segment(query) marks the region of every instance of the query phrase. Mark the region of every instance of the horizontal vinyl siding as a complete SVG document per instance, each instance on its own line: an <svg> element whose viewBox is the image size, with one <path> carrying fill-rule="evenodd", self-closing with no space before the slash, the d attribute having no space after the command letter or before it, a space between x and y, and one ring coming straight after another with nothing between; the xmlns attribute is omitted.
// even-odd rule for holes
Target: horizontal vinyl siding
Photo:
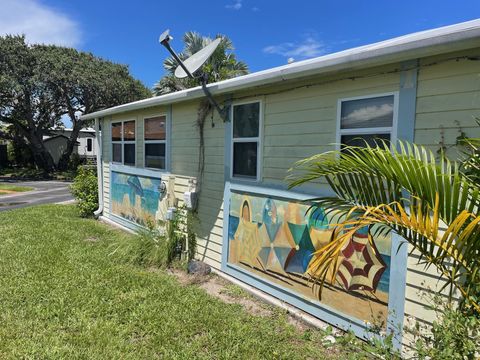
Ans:
<svg viewBox="0 0 480 360"><path fill-rule="evenodd" d="M480 137L480 130L474 119L480 116L480 62L465 60L441 62L445 59L463 55L480 56L480 49L467 52L421 60L418 75L415 133L414 142L425 146L437 154L442 141L447 148L447 155L452 159L458 158L461 149L455 146L456 140L462 130L469 137ZM435 318L435 314L425 308L425 294L437 293L446 282L439 279L439 275L433 266L428 269L422 264L418 264L418 255L409 257L408 265L405 311L406 317L413 318L430 324ZM421 66L433 63L438 64L426 67ZM447 295L447 290L443 290L443 296Z"/></svg>
<svg viewBox="0 0 480 360"><path fill-rule="evenodd" d="M288 174L288 170L297 161L325 151L332 150L336 141L337 111L338 99L360 96L374 95L398 90L399 84L399 73L380 75L376 74L392 71L395 67L390 66L356 73L346 74L340 78L350 78L334 82L335 78L313 80L309 80L313 83L319 83L320 85L265 96L263 156L263 180L268 183L273 183L285 186L285 178ZM358 79L352 80L357 75Z"/></svg>
<svg viewBox="0 0 480 360"><path fill-rule="evenodd" d="M196 258L203 261L216 269L220 269L223 238L223 201L224 179L224 122L218 118L216 113L214 119L215 126L211 127L211 117L209 113L204 126L205 156L205 164L203 180L201 187L201 195L198 208L198 221L195 225L195 231L197 235ZM174 105L172 111L172 174L178 176L197 177L198 171L199 135L197 125L197 117L198 101L184 104ZM183 198L184 189L178 196Z"/></svg>
<svg viewBox="0 0 480 360"><path fill-rule="evenodd" d="M480 49L454 54L449 54L442 57L422 59L419 65L424 65L439 62L436 65L420 68L418 76L415 135L415 142L429 147L432 151L437 152L442 142L447 148L447 155L454 160L460 154L459 149L455 147L456 139L463 131L467 136L480 137L480 131L474 117L480 117L480 61L463 60L442 62L445 59L455 56L467 55L472 56L480 56Z"/></svg>

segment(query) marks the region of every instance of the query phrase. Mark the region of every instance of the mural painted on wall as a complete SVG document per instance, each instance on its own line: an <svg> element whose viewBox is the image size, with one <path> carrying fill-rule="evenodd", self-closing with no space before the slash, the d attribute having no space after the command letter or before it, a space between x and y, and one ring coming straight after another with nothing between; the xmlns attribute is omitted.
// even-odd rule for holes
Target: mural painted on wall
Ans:
<svg viewBox="0 0 480 360"><path fill-rule="evenodd" d="M317 288L313 284L307 270L314 252L328 243L332 230L325 214L320 211L313 215L307 212L309 206L295 201L287 201L258 196L231 193L229 220L229 247L228 262L292 291L304 298L319 301ZM377 324L381 323L385 324L388 314L388 302L391 244L390 236L375 239L375 248L370 245L366 231L356 233L342 251L341 262L334 285L325 285L320 302L342 313L364 321Z"/></svg>
<svg viewBox="0 0 480 360"><path fill-rule="evenodd" d="M160 196L159 190L161 179L155 178L145 177L117 172L112 172L111 185L111 189L112 213L125 219L141 225L151 224L155 222L155 216L158 209L159 196Z"/></svg>

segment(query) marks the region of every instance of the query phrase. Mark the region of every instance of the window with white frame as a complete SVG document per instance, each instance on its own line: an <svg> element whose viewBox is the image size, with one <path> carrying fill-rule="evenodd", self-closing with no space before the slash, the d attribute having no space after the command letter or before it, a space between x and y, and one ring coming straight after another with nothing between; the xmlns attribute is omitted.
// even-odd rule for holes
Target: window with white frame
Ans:
<svg viewBox="0 0 480 360"><path fill-rule="evenodd" d="M145 167L166 170L166 137L167 125L166 116L157 116L144 119L144 141Z"/></svg>
<svg viewBox="0 0 480 360"><path fill-rule="evenodd" d="M232 111L232 176L236 178L252 179L254 180L258 179L259 165L260 134L261 118L260 101L250 103L234 105Z"/></svg>
<svg viewBox="0 0 480 360"><path fill-rule="evenodd" d="M112 162L119 163L127 165L135 166L136 149L135 134L135 121L133 120L131 121L113 122L111 126L112 155Z"/></svg>
<svg viewBox="0 0 480 360"><path fill-rule="evenodd" d="M389 143L394 141L395 107L395 94L368 97L340 100L339 103L340 108L339 112L340 116L339 123L339 141L342 145L359 146L365 146L365 143L374 146L379 144L383 141Z"/></svg>

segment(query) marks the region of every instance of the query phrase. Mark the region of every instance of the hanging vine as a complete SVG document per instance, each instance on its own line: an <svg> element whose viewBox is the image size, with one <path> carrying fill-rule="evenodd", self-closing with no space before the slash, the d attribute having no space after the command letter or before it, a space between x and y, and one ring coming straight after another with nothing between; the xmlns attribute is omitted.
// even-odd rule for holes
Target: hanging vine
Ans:
<svg viewBox="0 0 480 360"><path fill-rule="evenodd" d="M197 112L197 121L196 125L198 129L199 135L199 149L198 158L197 181L197 192L200 193L203 180L205 164L205 151L204 128L207 116L212 110L212 106L208 100L209 99L205 99L200 102Z"/></svg>

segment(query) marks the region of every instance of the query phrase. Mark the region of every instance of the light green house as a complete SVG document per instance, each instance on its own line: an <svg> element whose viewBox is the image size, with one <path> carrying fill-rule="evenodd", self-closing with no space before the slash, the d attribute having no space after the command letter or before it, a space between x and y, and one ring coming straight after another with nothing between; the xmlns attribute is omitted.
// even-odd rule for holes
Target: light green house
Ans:
<svg viewBox="0 0 480 360"><path fill-rule="evenodd" d="M329 230L323 217L312 218L304 213L308 206L300 201L330 192L325 184L287 192L284 179L293 162L359 138L415 141L436 151L443 146L453 158L456 154L455 142L461 131L472 138L480 136L474 117L480 117L480 19L464 23L409 35L267 70L208 85L210 91L221 105L229 107L228 119L224 122L216 113L207 117L203 139L205 157L203 175L199 178L200 139L197 125L197 109L205 97L200 87L126 104L85 115L83 119L94 119L101 129L99 161L100 205L98 212L102 219L132 229L151 221L168 218L168 209L192 199L192 193L198 194L197 258L211 265L215 270L255 287L324 321L366 337L369 324L382 321L384 328L394 329L410 316L431 323L434 315L424 309L418 290L441 286L433 269L427 271L402 247L398 254L395 249L401 239L395 236L378 239L376 252L366 246L363 234L358 234L344 251L345 259L337 276L338 284L324 290L321 301L305 276L311 253L329 239Z"/></svg>

